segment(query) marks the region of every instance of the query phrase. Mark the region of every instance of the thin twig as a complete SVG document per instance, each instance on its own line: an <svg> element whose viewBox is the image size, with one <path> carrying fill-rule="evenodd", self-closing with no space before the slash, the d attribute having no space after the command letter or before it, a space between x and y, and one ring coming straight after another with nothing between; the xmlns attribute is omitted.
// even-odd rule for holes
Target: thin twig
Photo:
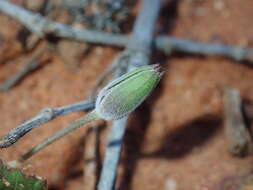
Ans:
<svg viewBox="0 0 253 190"><path fill-rule="evenodd" d="M159 49L165 52L169 52L173 51L185 53L204 55L217 55L226 57L232 59L236 61L253 61L253 49L245 48L237 46L231 46L218 43L203 43L190 40L188 40L172 37L162 36L160 36L156 38L155 42L155 46Z"/></svg>
<svg viewBox="0 0 253 190"><path fill-rule="evenodd" d="M243 117L242 110L241 99L239 91L236 89L225 89L224 91L224 95L223 99L224 103L225 127L225 131L227 139L228 147L230 153L237 156L244 156L248 154L253 151L252 150L253 146L251 136L245 122Z"/></svg>
<svg viewBox="0 0 253 190"><path fill-rule="evenodd" d="M38 58L42 56L48 49L49 48L45 48L41 49L33 55L29 59L24 67L17 73L13 76L8 79L4 82L0 84L0 91L6 91L13 87L14 86L28 74L33 71L36 70L40 65L40 61L39 63Z"/></svg>
<svg viewBox="0 0 253 190"><path fill-rule="evenodd" d="M97 189L100 190L113 190L114 188L115 183L115 179L117 175L117 169L121 151L123 142L123 138L125 133L127 122L128 117L125 117L124 119L118 120L114 122L113 123L112 129L110 133L109 142L106 149L105 158L104 158L102 171Z"/></svg>
<svg viewBox="0 0 253 190"><path fill-rule="evenodd" d="M44 1L40 7L38 7L38 11L40 11L39 13L43 15L46 19L50 19L52 17L53 13L53 1L45 0ZM28 38L26 41L25 47L27 51L29 51L33 49L41 40L41 38L37 35L34 33L32 33Z"/></svg>
<svg viewBox="0 0 253 190"><path fill-rule="evenodd" d="M130 37L126 35L116 34L111 34L99 31L90 30L73 27L50 20L40 15L26 10L11 3L1 0L0 3L0 11L11 17L15 19L24 25L33 32L42 37L48 34L51 34L61 38L65 38L77 41L83 42L87 42L95 44L109 45L113 46L122 47L127 47ZM156 48L166 53L170 53L171 51L187 53L193 54L208 55L217 55L224 56L231 59L238 61L244 61L242 60L253 62L253 50L249 48L245 48L237 46L232 46L221 44L203 43L190 40L182 39L173 37L165 36L159 36L155 38L154 43Z"/></svg>
<svg viewBox="0 0 253 190"><path fill-rule="evenodd" d="M65 106L53 108L47 108L42 110L41 112L31 119L13 129L9 132L0 138L0 148L6 148L10 146L16 142L23 136L33 129L57 117L58 116L74 112L92 110L90 109L94 108L94 104L95 100L94 99L90 99L90 100L83 101Z"/></svg>
<svg viewBox="0 0 253 190"><path fill-rule="evenodd" d="M158 16L160 7L160 0L144 0L143 4L134 26L133 32L126 50L121 54L120 59L118 58L120 69L116 74L116 78L117 77L134 68L140 66L149 64L149 58L151 51L151 45L153 38L153 33L155 25L156 20ZM117 174L117 168L120 156L122 145L123 139L125 132L128 117L123 118L123 119L113 122L112 130L110 136L103 164L102 172L100 178L98 185L98 190L111 190L115 188L115 181Z"/></svg>

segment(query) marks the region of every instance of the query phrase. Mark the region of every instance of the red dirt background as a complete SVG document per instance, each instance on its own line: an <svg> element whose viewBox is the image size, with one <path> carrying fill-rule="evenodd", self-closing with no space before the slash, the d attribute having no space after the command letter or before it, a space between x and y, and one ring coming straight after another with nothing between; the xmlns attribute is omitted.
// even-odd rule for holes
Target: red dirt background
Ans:
<svg viewBox="0 0 253 190"><path fill-rule="evenodd" d="M242 158L237 158L230 155L227 150L223 124L222 93L223 88L228 87L238 88L243 98L253 102L253 70L250 66L220 57L196 56L177 54L167 57L161 54L155 54L156 59L162 63L166 72L159 86L148 100L133 114L129 120L121 162L120 161L118 184L120 190L235 190L253 190L252 169L252 155ZM94 46L88 54L83 56L73 70L72 66L63 61L59 55L51 53L46 56L50 61L21 81L15 88L0 94L0 118L1 124L0 131L1 135L33 116L42 109L46 107L54 107L73 103L87 98L99 74L103 72L120 50L108 47ZM253 37L252 19L253 15L253 0L240 1L236 0L196 0L174 1L165 1L157 29L157 33L164 33L179 37L206 42L223 42L227 44L252 47ZM74 132L51 145L29 160L25 166L28 172L38 174L48 180L49 189L70 190L89 190L89 179L96 174L89 172L87 160L92 159L87 154L94 149L93 139L88 134L87 127ZM16 39L16 35L21 26L10 18L0 15L1 26L0 33L0 68L0 81L3 81L22 67L29 54L24 54L21 46ZM6 162L15 159L30 148L58 130L64 127L84 113L76 113L60 117L31 132L10 148L0 150L0 158ZM99 145L102 159L110 129L110 122L101 132ZM86 178L77 173L86 167ZM103 124L103 122L96 122L89 125Z"/></svg>

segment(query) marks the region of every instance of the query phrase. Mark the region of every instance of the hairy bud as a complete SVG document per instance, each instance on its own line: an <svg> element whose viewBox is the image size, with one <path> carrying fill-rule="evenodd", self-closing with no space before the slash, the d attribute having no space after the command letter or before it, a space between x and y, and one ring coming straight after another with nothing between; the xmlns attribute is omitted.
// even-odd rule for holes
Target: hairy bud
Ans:
<svg viewBox="0 0 253 190"><path fill-rule="evenodd" d="M122 76L111 82L101 90L96 101L96 105L95 110L98 115L103 119L108 120L117 120L122 118L130 113L136 109L145 99L152 91L158 83L160 79L162 74L160 71L160 67L157 63L156 65L144 66L138 68Z"/></svg>

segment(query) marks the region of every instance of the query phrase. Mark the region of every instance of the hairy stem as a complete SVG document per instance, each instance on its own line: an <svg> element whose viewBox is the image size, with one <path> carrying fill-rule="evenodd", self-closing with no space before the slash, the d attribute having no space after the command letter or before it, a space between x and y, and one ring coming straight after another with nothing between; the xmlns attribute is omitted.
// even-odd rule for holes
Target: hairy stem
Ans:
<svg viewBox="0 0 253 190"><path fill-rule="evenodd" d="M37 145L31 149L23 155L17 160L20 162L22 162L28 159L49 145L56 141L62 137L79 128L93 120L99 119L99 117L95 111L92 111L88 113L88 114L81 118L77 120L73 123L59 131L45 140L41 143Z"/></svg>

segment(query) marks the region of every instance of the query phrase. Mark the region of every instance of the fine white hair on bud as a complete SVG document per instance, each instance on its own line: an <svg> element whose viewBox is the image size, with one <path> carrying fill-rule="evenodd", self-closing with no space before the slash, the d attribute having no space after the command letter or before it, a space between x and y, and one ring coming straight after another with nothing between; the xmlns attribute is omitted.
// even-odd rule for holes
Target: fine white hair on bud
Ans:
<svg viewBox="0 0 253 190"><path fill-rule="evenodd" d="M143 66L125 74L118 78L112 81L102 89L99 93L96 101L95 110L98 115L103 119L108 120L116 120L120 119L124 117L133 111L141 104L157 85L162 75L160 71L160 67L157 63L156 65Z"/></svg>

